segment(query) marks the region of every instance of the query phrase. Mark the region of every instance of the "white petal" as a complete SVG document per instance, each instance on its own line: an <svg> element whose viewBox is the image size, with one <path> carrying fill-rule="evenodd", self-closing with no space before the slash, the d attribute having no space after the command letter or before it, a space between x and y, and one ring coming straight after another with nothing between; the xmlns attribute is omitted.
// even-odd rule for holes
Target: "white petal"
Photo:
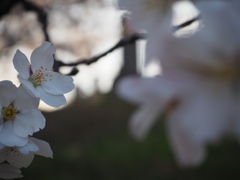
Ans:
<svg viewBox="0 0 240 180"><path fill-rule="evenodd" d="M31 139L30 137L28 142L25 146L21 147L18 147L18 149L22 154L26 155L30 153L31 152L35 152L39 151L39 148Z"/></svg>
<svg viewBox="0 0 240 180"><path fill-rule="evenodd" d="M155 24L151 26L150 27L148 30L147 39L146 50L145 65L149 64L151 61L155 60L159 61L160 59L161 51L164 44L163 43L163 37L164 39L166 35L172 34L171 26L171 22L172 18L170 15L167 15L167 18L157 19L157 22L152 22ZM159 23L160 22L162 23Z"/></svg>
<svg viewBox="0 0 240 180"><path fill-rule="evenodd" d="M2 131L0 133L0 143L4 144L6 146L10 147L19 146L23 146L27 144L28 140L28 138L24 138L16 135L13 130L13 126L11 121L6 121L3 125Z"/></svg>
<svg viewBox="0 0 240 180"><path fill-rule="evenodd" d="M30 64L27 58L21 51L17 50L17 51L14 56L13 61L14 66L15 68L18 72L20 76L24 79L28 79L30 75Z"/></svg>
<svg viewBox="0 0 240 180"><path fill-rule="evenodd" d="M144 102L145 100L142 95L146 92L145 87L146 86L141 78L133 76L128 76L130 77L123 78L118 82L116 90L117 90L117 94L122 98L128 101L136 103Z"/></svg>
<svg viewBox="0 0 240 180"><path fill-rule="evenodd" d="M209 84L205 84L205 86L200 87L196 87L195 91L191 93L191 92L186 93L184 99L176 110L172 113L176 118L181 119L181 126L187 131L191 134L192 138L196 140L196 141L209 142L215 141L225 135L229 125L229 121L232 116L234 108L233 103L234 100L230 91L225 90L224 87L218 87L217 85L215 90L211 88Z"/></svg>
<svg viewBox="0 0 240 180"><path fill-rule="evenodd" d="M36 132L45 127L45 119L41 112L36 109L28 109L24 110L18 114L17 113L16 119L13 123L14 132L19 136L24 137L28 137L26 136L31 135L35 132Z"/></svg>
<svg viewBox="0 0 240 180"><path fill-rule="evenodd" d="M74 89L73 79L72 77L63 75L60 74L55 72L52 72L48 74L53 76L51 81L43 82L42 84L42 88L47 92L54 95L59 95L64 94L69 92Z"/></svg>
<svg viewBox="0 0 240 180"><path fill-rule="evenodd" d="M42 66L44 69L48 69L48 70L52 69L54 61L53 56L56 50L55 46L52 46L51 43L47 42L44 42L44 43L33 51L30 60L31 58L31 63L33 72L34 72Z"/></svg>
<svg viewBox="0 0 240 180"><path fill-rule="evenodd" d="M149 100L149 96L152 96L151 88L152 82L153 78L142 78L133 76L129 76L129 77L124 78L119 81L117 87L117 92L120 97L128 101L135 103L140 103L145 102Z"/></svg>
<svg viewBox="0 0 240 180"><path fill-rule="evenodd" d="M179 165L183 167L189 166L193 166L201 164L205 157L205 153L204 144L200 143L201 142L194 141L191 139L191 135L190 135L185 132L184 131L179 124L179 119L174 118L170 118L167 122L167 130L172 149L175 155Z"/></svg>
<svg viewBox="0 0 240 180"><path fill-rule="evenodd" d="M39 147L39 151L35 152L35 154L50 158L54 157L53 156L53 153L50 146L47 142L31 137L30 139Z"/></svg>
<svg viewBox="0 0 240 180"><path fill-rule="evenodd" d="M158 76L149 78L145 78L130 76L129 76L122 79L118 82L116 90L118 95L122 98L128 101L135 103L143 103L149 101L150 99L154 100L159 99L164 100L171 99L174 94L175 94L176 88L178 84L174 82L171 76L171 78L163 76Z"/></svg>
<svg viewBox="0 0 240 180"><path fill-rule="evenodd" d="M21 171L16 167L12 166L8 164L0 164L0 178L7 179L22 178L23 176L21 175Z"/></svg>
<svg viewBox="0 0 240 180"><path fill-rule="evenodd" d="M37 109L39 105L39 98L36 98L30 95L29 94L23 86L21 85L17 90L17 96L14 102L14 106L20 111L21 111L25 109Z"/></svg>
<svg viewBox="0 0 240 180"><path fill-rule="evenodd" d="M56 108L62 105L66 104L66 100L64 96L62 95L53 95L48 93L40 86L35 89L38 91L40 99L43 101L47 104L51 106Z"/></svg>
<svg viewBox="0 0 240 180"><path fill-rule="evenodd" d="M25 167L25 168L29 166L33 160L34 156L34 153L32 152L28 153L30 154L25 155L20 152L19 151L17 148L14 148L14 151L10 151L8 155L7 160L11 165L16 167L19 168Z"/></svg>
<svg viewBox="0 0 240 180"><path fill-rule="evenodd" d="M161 114L163 105L163 102L161 105L161 102L150 102L142 105L141 106L133 115L130 120L129 129L130 127L130 132L136 139L141 140L145 137L151 128L156 122L158 119L159 114Z"/></svg>
<svg viewBox="0 0 240 180"><path fill-rule="evenodd" d="M13 102L17 95L17 89L15 85L10 81L1 81L0 84L0 102L1 106L5 106L5 107L10 105Z"/></svg>
<svg viewBox="0 0 240 180"><path fill-rule="evenodd" d="M22 84L22 85L29 94L30 95L37 98L41 98L40 97L39 93L30 81L22 79L21 77L18 77L20 81Z"/></svg>

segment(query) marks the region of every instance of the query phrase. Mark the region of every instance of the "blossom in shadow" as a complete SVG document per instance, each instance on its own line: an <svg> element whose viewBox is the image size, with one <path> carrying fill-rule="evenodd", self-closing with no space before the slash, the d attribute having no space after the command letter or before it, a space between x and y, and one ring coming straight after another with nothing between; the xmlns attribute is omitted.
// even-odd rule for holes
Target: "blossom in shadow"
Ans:
<svg viewBox="0 0 240 180"><path fill-rule="evenodd" d="M49 105L54 107L58 107L62 105L66 104L66 100L63 94L71 91L74 87L73 78L69 76L62 75L56 72L53 72L52 68L54 62L53 55L56 49L54 45L53 47L50 42L45 42L33 51L31 55L31 65L30 63L25 55L21 51L17 50L13 60L14 66L19 73L18 77L24 88L33 96L39 98Z"/></svg>

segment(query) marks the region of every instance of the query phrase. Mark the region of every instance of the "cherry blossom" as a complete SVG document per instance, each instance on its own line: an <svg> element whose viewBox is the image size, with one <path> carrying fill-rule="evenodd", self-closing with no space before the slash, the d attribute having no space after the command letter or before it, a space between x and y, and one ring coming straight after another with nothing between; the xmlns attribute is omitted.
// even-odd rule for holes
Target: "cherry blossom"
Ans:
<svg viewBox="0 0 240 180"><path fill-rule="evenodd" d="M145 137L147 133L156 121L158 116L165 112L167 121L166 122L167 131L170 142L178 163L182 166L187 166L200 164L204 160L206 153L205 144L217 142L224 136L234 136L240 139L239 102L240 72L239 58L240 38L239 34L240 24L237 19L239 13L233 11L231 2L217 1L207 2L206 1L196 3L196 7L201 11L202 28L190 37L176 37L169 33L162 38L162 45L160 50L158 56L161 61L163 72L161 76L149 78L133 77L127 77L120 81L117 92L120 96L129 101L139 104L140 108L136 111L130 120L130 130L134 137L141 140Z"/></svg>
<svg viewBox="0 0 240 180"><path fill-rule="evenodd" d="M16 146L12 147L7 147L9 146L4 147L4 146L0 144L0 162L2 162L6 161L11 165L18 168L27 167L30 165L34 158L34 154L39 155L49 158L52 158L53 154L49 144L46 142L29 136L27 144L21 147Z"/></svg>
<svg viewBox="0 0 240 180"><path fill-rule="evenodd" d="M44 42L41 46L37 48L32 52L30 60L31 60L31 65L27 58L21 51L17 50L13 60L14 66L19 73L18 77L22 84L25 89L33 96L39 98L49 105L54 107L58 107L62 105L66 104L66 100L63 94L71 91L74 87L73 78L69 76L62 75L56 72L53 72L52 68L54 62L53 55L55 51L55 46L53 46L48 42Z"/></svg>
<svg viewBox="0 0 240 180"><path fill-rule="evenodd" d="M18 88L9 81L2 81L0 84L0 107L1 111L0 116L0 143L1 143L7 146L23 146L27 143L28 139L28 135L32 135L35 131L36 132L45 127L45 119L41 112L37 110L39 102L39 99L33 97L28 94L22 86Z"/></svg>
<svg viewBox="0 0 240 180"><path fill-rule="evenodd" d="M0 178L7 179L22 178L23 176L21 175L21 171L16 167L12 166L8 164L0 164Z"/></svg>

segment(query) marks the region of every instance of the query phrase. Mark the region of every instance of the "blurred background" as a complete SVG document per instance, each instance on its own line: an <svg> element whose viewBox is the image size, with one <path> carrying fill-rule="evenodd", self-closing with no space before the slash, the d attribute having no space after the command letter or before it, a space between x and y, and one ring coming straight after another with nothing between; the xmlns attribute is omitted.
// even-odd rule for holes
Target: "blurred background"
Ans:
<svg viewBox="0 0 240 180"><path fill-rule="evenodd" d="M77 88L67 95L68 105L57 109L50 108L42 103L41 109L47 120L46 128L33 136L45 140L51 145L54 155L52 159L35 156L33 163L27 168L22 170L25 180L43 180L63 179L74 180L80 179L87 180L120 180L124 179L149 180L167 180L192 179L196 180L211 179L223 180L234 179L240 179L239 167L240 161L239 145L235 140L226 139L220 143L208 147L208 156L204 163L198 167L182 168L177 166L168 142L165 131L164 117L154 128L144 142L136 142L128 133L128 120L136 106L128 104L117 97L114 92L114 85L119 78L129 74L136 75L142 70L138 67L142 60L141 51L145 43L134 43L114 51L91 66L83 65L78 66L79 73L73 77ZM18 48L29 57L32 51L46 39L50 41L57 47L56 58L67 63L80 61L82 59L87 59L106 51L119 41L123 37L127 35L124 29L124 23L121 18L122 12L116 11L114 7L115 2L110 0L33 0L29 1L19 0L0 0L0 80L11 80L18 86L17 74L12 63L12 58ZM187 20L194 12L179 18L178 22ZM67 74L72 68L61 68L60 72ZM44 30L46 24L47 35Z"/></svg>

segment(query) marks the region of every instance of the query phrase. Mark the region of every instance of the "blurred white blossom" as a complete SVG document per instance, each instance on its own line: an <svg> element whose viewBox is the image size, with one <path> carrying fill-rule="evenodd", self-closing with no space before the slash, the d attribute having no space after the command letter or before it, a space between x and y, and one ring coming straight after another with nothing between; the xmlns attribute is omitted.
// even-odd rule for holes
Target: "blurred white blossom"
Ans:
<svg viewBox="0 0 240 180"><path fill-rule="evenodd" d="M29 166L33 160L35 154L38 155L40 155L51 159L53 154L50 146L47 142L31 137L30 136L26 145L19 147L18 146L8 147L9 146L4 147L4 146L0 144L0 163L6 161L11 165L15 167L20 168L25 167L25 168Z"/></svg>
<svg viewBox="0 0 240 180"><path fill-rule="evenodd" d="M164 34L161 43L158 56L161 60L162 70L162 75L151 78L132 77L128 77L119 82L118 89L118 94L125 99L131 102L137 103L141 106L133 116L130 121L130 130L133 135L139 139L144 138L149 130L156 121L158 115L166 112L168 135L179 164L183 166L195 165L201 163L205 156L205 148L206 144L218 141L224 136L236 136L239 140L240 136L239 105L240 83L240 65L239 58L240 38L239 34L240 26L238 19L237 12L233 11L231 2L218 1L204 2L197 2L196 6L201 13L202 27L196 33L189 37L175 37L171 32Z"/></svg>
<svg viewBox="0 0 240 180"><path fill-rule="evenodd" d="M0 178L7 179L22 178L23 176L21 175L21 171L16 167L12 166L8 164L0 164Z"/></svg>

